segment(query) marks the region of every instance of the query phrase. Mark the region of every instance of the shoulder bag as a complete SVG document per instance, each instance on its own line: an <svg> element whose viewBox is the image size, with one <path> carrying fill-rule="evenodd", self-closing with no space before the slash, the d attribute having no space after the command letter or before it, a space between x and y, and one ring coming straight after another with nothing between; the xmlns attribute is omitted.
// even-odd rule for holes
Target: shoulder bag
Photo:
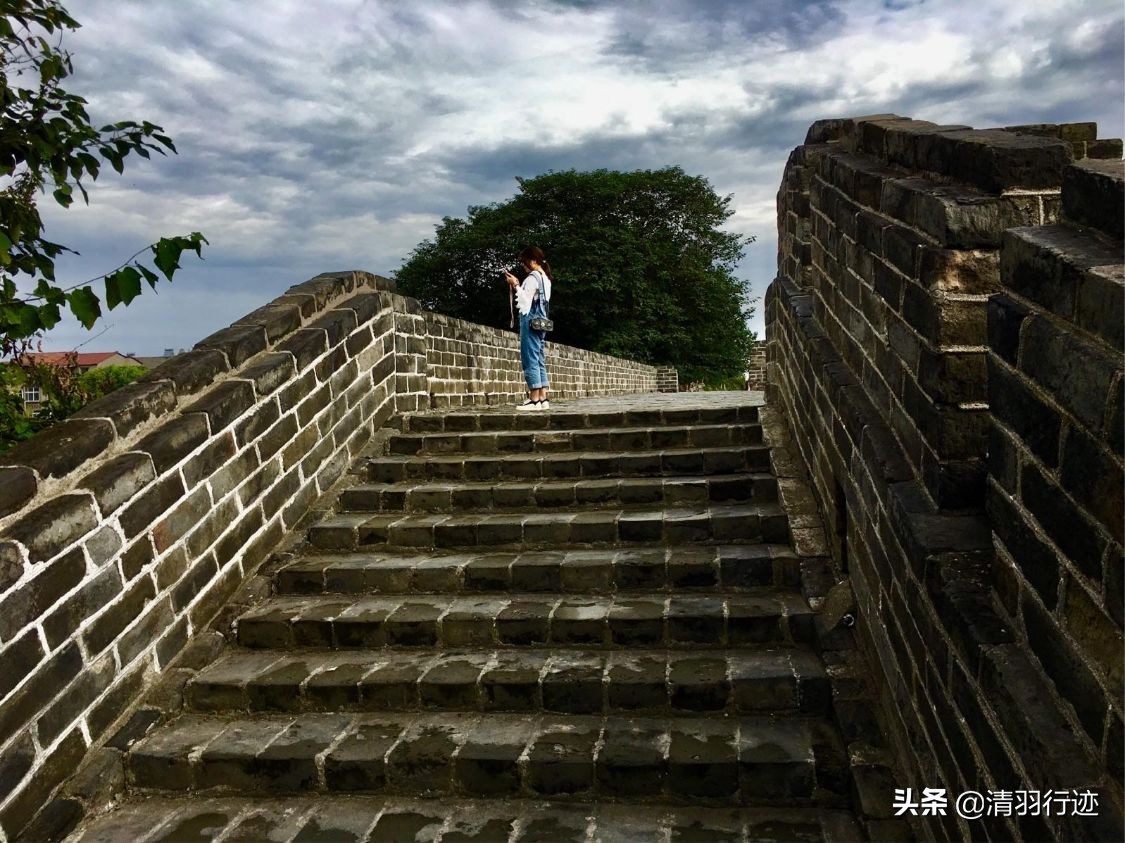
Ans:
<svg viewBox="0 0 1125 843"><path fill-rule="evenodd" d="M544 332L544 333L552 331L554 327L553 321L548 317L548 306L545 294L545 289L542 271L537 272L538 288L538 295L536 300L539 304L539 315L533 315L529 321L529 327L533 330Z"/></svg>

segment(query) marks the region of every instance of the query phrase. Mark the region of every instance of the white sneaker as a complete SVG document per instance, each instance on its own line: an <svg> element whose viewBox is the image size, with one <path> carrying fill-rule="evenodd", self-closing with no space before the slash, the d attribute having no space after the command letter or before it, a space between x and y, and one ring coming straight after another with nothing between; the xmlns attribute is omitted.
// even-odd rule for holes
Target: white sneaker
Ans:
<svg viewBox="0 0 1125 843"><path fill-rule="evenodd" d="M539 409L539 402L534 402L529 399L516 407L517 411L531 411Z"/></svg>
<svg viewBox="0 0 1125 843"><path fill-rule="evenodd" d="M538 409L543 410L550 410L550 404L549 399L542 399L539 403Z"/></svg>

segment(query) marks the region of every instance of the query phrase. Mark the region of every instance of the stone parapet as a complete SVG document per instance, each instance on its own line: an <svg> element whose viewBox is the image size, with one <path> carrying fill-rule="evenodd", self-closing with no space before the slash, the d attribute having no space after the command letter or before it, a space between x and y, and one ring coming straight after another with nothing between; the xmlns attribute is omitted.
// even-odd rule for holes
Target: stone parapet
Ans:
<svg viewBox="0 0 1125 843"><path fill-rule="evenodd" d="M467 403L497 403L522 394L517 337L426 312L415 301L396 294L392 281L362 271L324 274L289 289L285 294L58 425L0 456L0 764L6 786L0 797L0 840L14 838L88 749L109 735L120 715L161 676L263 561L344 473L378 428L398 412ZM557 397L655 391L656 368L551 343L547 357Z"/></svg>
<svg viewBox="0 0 1125 843"><path fill-rule="evenodd" d="M880 115L815 122L787 164L778 195L778 276L766 295L768 398L787 415L828 529L834 564L851 579L858 609L857 635L883 686L883 711L908 779L916 789L1090 787L1102 796L1103 816L1084 825L1055 818L989 819L968 826L951 817L931 819L930 835L944 839L1099 839L1119 824L1121 796L1121 673L1109 666L1120 662L1120 544L1120 444L1122 299L1121 246L1104 239L1115 227L1118 164L1089 159L1114 147L1089 124L979 131ZM1000 512L1023 504L998 495L997 475L1019 484L1035 459L1027 489L1058 535L1083 561L1069 561L1026 513ZM1010 419L1010 448L997 450L994 415ZM1018 545L1002 580L994 566L1005 562L1001 529ZM1074 212L1091 230L1083 235L1068 217ZM1044 605L1037 584L1056 598ZM1068 446L1072 469L1061 468ZM1064 607L1070 589L1073 620Z"/></svg>
<svg viewBox="0 0 1125 843"><path fill-rule="evenodd" d="M1125 265L1122 261L1122 162L1076 163L1064 173L1062 196L1064 215L1057 224L1035 228L1017 228L1005 233L1001 258L1001 290L989 300L989 401L991 412L987 506L996 548L993 581L997 600L1023 648L1034 657L1049 680L1065 722L1106 772L1110 791L1119 803L1122 787L1123 621L1123 534L1125 523L1123 454L1125 386Z"/></svg>

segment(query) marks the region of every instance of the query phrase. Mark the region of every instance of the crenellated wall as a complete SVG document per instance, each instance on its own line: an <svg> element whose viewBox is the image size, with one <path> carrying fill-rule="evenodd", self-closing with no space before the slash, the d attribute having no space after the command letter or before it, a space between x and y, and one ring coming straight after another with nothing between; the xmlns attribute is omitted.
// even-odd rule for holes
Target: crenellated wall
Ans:
<svg viewBox="0 0 1125 843"><path fill-rule="evenodd" d="M1111 436L1120 434L1122 280L1120 229L1080 234L1102 244L1071 267L1019 259L1052 230L1058 244L1122 201L1104 182L1077 194L1069 185L1118 164L1072 164L1075 155L1121 158L1121 141L1098 140L1093 123L978 130L883 116L817 122L789 159L778 196L778 276L767 292L768 396L787 413L827 522L838 576L849 578L859 609L858 637L880 687L886 724L909 786L964 790L1092 788L1102 796L1102 817L1090 820L1036 816L960 821L953 812L920 820L932 839L1110 839L1120 829L1121 779L1121 461ZM1055 449L1070 447L1075 470L1034 458L1036 445L1053 430ZM1069 315L1051 298L1064 275L1088 304ZM989 301L1015 303L1001 326ZM998 464L997 437L1008 437L1012 455ZM1045 605L1039 586L1053 596Z"/></svg>
<svg viewBox="0 0 1125 843"><path fill-rule="evenodd" d="M0 840L14 838L92 745L110 735L118 718L151 686L312 506L339 479L381 425L397 412L458 404L511 402L525 393L519 366L518 337L426 312L413 300L394 294L392 282L360 271L319 275L201 342L196 347L0 457ZM548 365L556 398L656 390L655 368L549 343Z"/></svg>

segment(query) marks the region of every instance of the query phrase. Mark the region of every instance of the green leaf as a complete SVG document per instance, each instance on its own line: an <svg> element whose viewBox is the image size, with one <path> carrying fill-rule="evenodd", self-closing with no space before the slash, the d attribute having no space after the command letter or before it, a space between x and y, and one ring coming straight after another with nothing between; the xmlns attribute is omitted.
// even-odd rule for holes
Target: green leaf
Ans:
<svg viewBox="0 0 1125 843"><path fill-rule="evenodd" d="M92 328L96 321L101 315L100 301L89 287L80 287L67 294L67 301L72 312L82 325L88 329Z"/></svg>
<svg viewBox="0 0 1125 843"><path fill-rule="evenodd" d="M141 275L137 268L131 266L127 266L107 276L105 280L106 288L106 306L111 310L119 303L129 305L141 292Z"/></svg>
<svg viewBox="0 0 1125 843"><path fill-rule="evenodd" d="M149 284L151 288L155 290L160 277L143 265L137 264L137 268L144 278Z"/></svg>
<svg viewBox="0 0 1125 843"><path fill-rule="evenodd" d="M180 268L178 261L184 246L175 238L161 238L153 248L154 256L154 263L170 282L175 271Z"/></svg>
<svg viewBox="0 0 1125 843"><path fill-rule="evenodd" d="M30 336L43 327L37 309L26 305L19 309L17 315L21 336Z"/></svg>

